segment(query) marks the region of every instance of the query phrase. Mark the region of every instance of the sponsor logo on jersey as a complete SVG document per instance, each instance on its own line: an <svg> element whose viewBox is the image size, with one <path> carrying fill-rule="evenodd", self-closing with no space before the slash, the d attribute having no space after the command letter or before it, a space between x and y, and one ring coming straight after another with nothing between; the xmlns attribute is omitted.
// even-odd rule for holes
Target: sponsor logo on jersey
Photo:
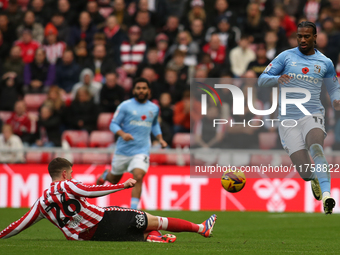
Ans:
<svg viewBox="0 0 340 255"><path fill-rule="evenodd" d="M319 65L314 65L314 73L320 73L321 71L321 66Z"/></svg>
<svg viewBox="0 0 340 255"><path fill-rule="evenodd" d="M293 78L291 79L296 79L298 80L305 81L316 84L320 81L318 80L320 79L316 78L306 75L292 73L288 73L289 76Z"/></svg>
<svg viewBox="0 0 340 255"><path fill-rule="evenodd" d="M151 127L152 125L152 123L147 121L141 121L131 120L129 124L131 125L142 126L147 127Z"/></svg>
<svg viewBox="0 0 340 255"><path fill-rule="evenodd" d="M309 68L307 67L306 67L302 68L302 70L303 74L307 74L309 72Z"/></svg>

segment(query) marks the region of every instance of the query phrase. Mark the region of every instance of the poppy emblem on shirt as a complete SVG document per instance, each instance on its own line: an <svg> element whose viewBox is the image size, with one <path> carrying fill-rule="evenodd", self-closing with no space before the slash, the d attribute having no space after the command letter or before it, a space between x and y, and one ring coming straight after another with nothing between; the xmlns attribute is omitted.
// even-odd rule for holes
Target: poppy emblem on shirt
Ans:
<svg viewBox="0 0 340 255"><path fill-rule="evenodd" d="M310 71L309 70L308 67L304 67L302 70L303 73L306 74Z"/></svg>
<svg viewBox="0 0 340 255"><path fill-rule="evenodd" d="M142 115L141 118L143 121L147 118L146 115Z"/></svg>

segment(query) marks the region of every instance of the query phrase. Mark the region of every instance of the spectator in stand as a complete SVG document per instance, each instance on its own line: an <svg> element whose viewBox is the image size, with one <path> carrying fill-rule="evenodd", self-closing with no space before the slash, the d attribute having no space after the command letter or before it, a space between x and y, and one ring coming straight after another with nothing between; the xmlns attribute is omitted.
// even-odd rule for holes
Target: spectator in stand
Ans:
<svg viewBox="0 0 340 255"><path fill-rule="evenodd" d="M81 71L79 79L81 81L74 85L73 89L72 90L72 94L73 98L76 98L76 96L78 89L82 87L86 87L88 89L91 96L92 97L95 104L99 104L100 102L100 92L102 88L102 84L93 80L94 75L91 69L87 68L86 68Z"/></svg>
<svg viewBox="0 0 340 255"><path fill-rule="evenodd" d="M226 47L221 44L220 37L218 34L212 34L209 42L203 48L203 52L209 54L214 63L219 64L221 64L220 65L224 63L226 59Z"/></svg>
<svg viewBox="0 0 340 255"><path fill-rule="evenodd" d="M23 144L21 140L17 135L13 134L13 131L11 125L7 124L6 124L2 126L2 134L0 134L0 148L5 149L23 149ZM22 163L25 161L23 152L0 152L0 162L3 163Z"/></svg>
<svg viewBox="0 0 340 255"><path fill-rule="evenodd" d="M30 10L34 13L36 22L37 22L43 25L44 26L47 24L50 19L51 15L50 9L46 6L44 0L32 0Z"/></svg>
<svg viewBox="0 0 340 255"><path fill-rule="evenodd" d="M50 87L47 96L47 98L43 104L44 105L50 107L55 115L57 115L61 121L63 121L65 116L65 112L66 106L64 101L62 98L62 91L58 86L54 85Z"/></svg>
<svg viewBox="0 0 340 255"><path fill-rule="evenodd" d="M116 66L112 59L108 57L106 53L106 49L104 45L96 45L93 50L93 54L85 63L83 68L87 68L91 69L94 74L94 80L98 82L102 82L103 78L108 72L115 71L116 67Z"/></svg>
<svg viewBox="0 0 340 255"><path fill-rule="evenodd" d="M66 42L68 38L70 29L69 26L65 20L64 16L59 12L57 12L52 15L51 22L57 29L58 31L58 39L61 41Z"/></svg>
<svg viewBox="0 0 340 255"><path fill-rule="evenodd" d="M33 12L31 11L27 11L25 14L23 24L18 27L17 30L17 34L19 38L20 36L25 29L28 29L32 31L32 36L33 40L38 41L36 42L42 43L44 38L44 30L43 26L39 23L35 22L35 16Z"/></svg>
<svg viewBox="0 0 340 255"><path fill-rule="evenodd" d="M139 77L145 67L148 67L153 68L157 75L157 80L161 82L164 81L164 66L158 62L158 52L157 48L149 48L147 54L147 61L143 63L139 64L136 74L137 77Z"/></svg>
<svg viewBox="0 0 340 255"><path fill-rule="evenodd" d="M79 80L80 69L79 65L75 62L73 52L70 50L65 50L62 57L62 61L56 65L56 84L67 93L71 92L73 87Z"/></svg>
<svg viewBox="0 0 340 255"><path fill-rule="evenodd" d="M266 55L267 57L270 61L272 60L284 50L285 48L280 47L278 43L278 37L276 32L274 31L267 31L265 34L265 38L264 36L267 51ZM295 42L296 40L296 34L295 36Z"/></svg>
<svg viewBox="0 0 340 255"><path fill-rule="evenodd" d="M230 9L227 0L216 0L215 5L215 7L212 13L210 13L208 20L210 26L215 27L217 27L218 24L221 19L227 18L230 24L235 24L235 18L233 13Z"/></svg>
<svg viewBox="0 0 340 255"><path fill-rule="evenodd" d="M184 17L182 23L187 30L194 19L201 19L205 24L206 20L206 13L204 7L204 1L202 0L191 0L190 7L191 5L191 9Z"/></svg>
<svg viewBox="0 0 340 255"><path fill-rule="evenodd" d="M247 7L247 17L242 26L242 30L244 34L251 35L254 39L254 43L259 43L264 40L263 39L265 30L267 25L261 16L261 14L260 7L258 3L252 2L254 3L249 3Z"/></svg>
<svg viewBox="0 0 340 255"><path fill-rule="evenodd" d="M111 62L113 62L114 65L115 63L114 59L115 57L115 51L111 45L108 45L108 42L105 33L104 33L99 32L95 33L93 40L93 48L94 48L100 45L100 46L104 46L106 50L106 57L110 58Z"/></svg>
<svg viewBox="0 0 340 255"><path fill-rule="evenodd" d="M166 25L164 26L163 31L167 36L169 40L169 46L173 44L176 40L177 36L179 32L179 18L176 16L169 16L167 19Z"/></svg>
<svg viewBox="0 0 340 255"><path fill-rule="evenodd" d="M74 48L75 55L76 61L80 66L84 66L84 65L88 58L88 55L87 44L85 40L81 40Z"/></svg>
<svg viewBox="0 0 340 255"><path fill-rule="evenodd" d="M285 11L282 5L276 5L274 9L274 15L280 19L280 24L282 28L286 31L286 36L287 38L293 33L297 32L297 27L295 23L292 19Z"/></svg>
<svg viewBox="0 0 340 255"><path fill-rule="evenodd" d="M141 31L139 27L137 26L133 26L129 28L128 37L129 37L129 41L124 41L121 46L120 49L120 57L123 69L131 76L134 76L137 70L138 65L143 61L147 46L144 41L141 40Z"/></svg>
<svg viewBox="0 0 340 255"><path fill-rule="evenodd" d="M144 68L141 74L141 77L147 79L150 85L151 91L151 93L150 98L158 101L161 93L163 89L163 84L157 81L157 75L154 69L150 68L151 67L148 67ZM157 104L157 103L153 101L153 102Z"/></svg>
<svg viewBox="0 0 340 255"><path fill-rule="evenodd" d="M166 53L168 49L168 44L169 40L166 34L162 33L161 33L157 35L155 40L156 42L156 46L158 51L157 56L158 54L158 63L163 64L165 60Z"/></svg>
<svg viewBox="0 0 340 255"><path fill-rule="evenodd" d="M114 0L113 6L114 10L112 14L116 16L118 21L118 23L123 30L126 31L127 31L132 22L132 19L127 10L124 0Z"/></svg>
<svg viewBox="0 0 340 255"><path fill-rule="evenodd" d="M72 102L70 107L69 107L67 112L68 114L68 122L71 129L85 130L89 133L95 130L97 121L98 114L96 105L93 101L91 94L87 87L81 87L77 90L75 98Z"/></svg>
<svg viewBox="0 0 340 255"><path fill-rule="evenodd" d="M3 62L4 62L4 60L8 57L11 46L8 42L4 41L3 35L0 29L0 61Z"/></svg>
<svg viewBox="0 0 340 255"><path fill-rule="evenodd" d="M172 99L170 93L166 92L165 92L160 95L159 105L160 107L160 117L161 117L163 122L166 123L173 131L173 114L172 103Z"/></svg>
<svg viewBox="0 0 340 255"><path fill-rule="evenodd" d="M269 64L270 62L271 61L267 58L266 53L267 53L266 46L264 43L260 43L262 44L258 44L256 48L256 59L253 61L249 63L247 70L251 70L255 72L258 78Z"/></svg>
<svg viewBox="0 0 340 255"><path fill-rule="evenodd" d="M121 45L123 41L127 40L127 37L125 33L121 28L117 20L116 16L112 15L110 15L106 20L106 25L103 30L106 36L108 43L108 47L109 47L113 48L114 54L114 60L117 65L120 63L119 54L117 54L120 50L120 45Z"/></svg>
<svg viewBox="0 0 340 255"><path fill-rule="evenodd" d="M105 75L105 81L106 81L102 88L100 92L100 111L103 112L115 112L117 107L125 98L125 92L123 88L119 85L117 83L117 74L113 72L110 72Z"/></svg>
<svg viewBox="0 0 340 255"><path fill-rule="evenodd" d="M288 39L286 36L285 30L280 26L280 20L279 18L275 16L272 16L267 18L267 22L269 27L269 30L276 32L278 39L278 47L283 49L287 49L288 47Z"/></svg>
<svg viewBox="0 0 340 255"><path fill-rule="evenodd" d="M215 33L219 35L219 40L220 38L221 45L225 46L228 51L229 51L236 46L236 36L235 32L231 29L230 21L229 21L227 16L220 16L220 17L217 23L217 27L210 27L207 31L206 37L206 41L210 41L212 32L213 33Z"/></svg>
<svg viewBox="0 0 340 255"><path fill-rule="evenodd" d="M24 29L26 30L23 30L21 39L15 42L15 45L19 46L21 50L21 56L25 64L28 64L34 61L35 51L40 47L40 43L32 39L32 31L28 29Z"/></svg>
<svg viewBox="0 0 340 255"><path fill-rule="evenodd" d="M184 61L186 54L185 52L178 50L176 50L173 55L172 59L168 62L167 67L167 68L171 69L176 70L178 75L178 79L181 84L188 84L189 82L189 68L188 66L184 64Z"/></svg>
<svg viewBox="0 0 340 255"><path fill-rule="evenodd" d="M186 90L183 94L183 97L181 101L175 104L174 109L173 119L174 127L174 133L183 132L190 132L190 122L196 123L201 118L200 109L200 103L196 101L193 102L193 106L191 112L190 109L190 90Z"/></svg>
<svg viewBox="0 0 340 255"><path fill-rule="evenodd" d="M77 13L75 13L72 9L68 0L58 0L58 12L62 14L66 22L69 26L72 26L76 24L77 22Z"/></svg>
<svg viewBox="0 0 340 255"><path fill-rule="evenodd" d="M239 46L231 50L230 55L231 70L235 76L239 77L245 73L250 62L254 61L256 58L256 56L254 52L249 46L250 43L249 36L243 35L240 41L239 42Z"/></svg>
<svg viewBox="0 0 340 255"><path fill-rule="evenodd" d="M222 66L214 63L210 55L211 54L204 53L201 55L201 59L199 63L196 67L196 70L202 69L203 68L207 70L209 79L210 78L219 78L222 68L229 68L229 66L225 67L224 65Z"/></svg>
<svg viewBox="0 0 340 255"><path fill-rule="evenodd" d="M46 57L49 63L52 64L56 64L57 60L62 57L63 53L66 48L66 43L62 41L57 42L58 31L54 25L52 23L48 23L45 28L45 32L44 33L47 44L43 45L43 47L46 53Z"/></svg>
<svg viewBox="0 0 340 255"><path fill-rule="evenodd" d="M79 25L73 26L70 30L69 38L68 41L68 45L72 47L75 47L80 41L84 40L86 43L87 50L88 50L92 49L93 43L93 37L97 30L95 26L91 23L91 17L89 13L85 11L84 11L80 13L79 18ZM67 1L65 0L58 0L61 1Z"/></svg>
<svg viewBox="0 0 340 255"><path fill-rule="evenodd" d="M8 8L4 11L4 14L7 16L10 23L14 28L13 27L14 31L22 22L24 14L17 2L17 0L9 0L8 4ZM12 33L13 30L8 30Z"/></svg>
<svg viewBox="0 0 340 255"><path fill-rule="evenodd" d="M29 144L31 141L32 136L31 133L31 121L28 114L26 110L26 106L24 102L25 101L17 101L14 107L14 111L11 116L7 121L7 125L8 124L12 125L13 133L19 136L23 142Z"/></svg>
<svg viewBox="0 0 340 255"><path fill-rule="evenodd" d="M61 146L61 138L60 127L61 123L60 119L58 115L54 114L53 109L47 105L43 105L40 109L40 113L38 122L37 123L37 131L34 138L35 138L35 143L31 146L34 147L57 147Z"/></svg>
<svg viewBox="0 0 340 255"><path fill-rule="evenodd" d="M200 48L202 48L205 43L205 30L203 21L200 19L195 19L191 22L190 27L190 31L192 39L192 41L196 43L199 47Z"/></svg>
<svg viewBox="0 0 340 255"><path fill-rule="evenodd" d="M148 45L154 42L156 35L156 31L155 27L151 24L150 19L150 13L147 11L138 11L136 15L135 21L138 26L140 27L141 31L141 39L146 42L147 46Z"/></svg>
<svg viewBox="0 0 340 255"><path fill-rule="evenodd" d="M21 57L21 48L18 46L13 46L10 51L10 55L4 63L2 67L2 73L4 74L3 78L9 74L10 72L12 77L13 76L18 77L21 81L25 65Z"/></svg>
<svg viewBox="0 0 340 255"><path fill-rule="evenodd" d="M89 14L90 14L92 22L94 23L98 30L104 27L105 23L105 19L99 12L98 4L97 1L88 1L87 3L87 7L86 9Z"/></svg>
<svg viewBox="0 0 340 255"><path fill-rule="evenodd" d="M2 33L3 37L3 40L9 44L12 45L13 43L17 38L16 33L13 31L16 29L15 26L11 25L11 24L7 15L3 13L0 13L0 29Z"/></svg>
<svg viewBox="0 0 340 255"><path fill-rule="evenodd" d="M186 1L180 0L166 0L167 11L170 16L175 16L182 17L185 10Z"/></svg>
<svg viewBox="0 0 340 255"><path fill-rule="evenodd" d="M24 74L24 82L25 86L24 89L26 93L47 93L49 87L54 83L55 79L55 65L48 63L44 49L40 48L35 52L35 58L33 62L25 65Z"/></svg>
<svg viewBox="0 0 340 255"><path fill-rule="evenodd" d="M182 99L183 92L187 89L188 89L188 85L184 85L179 83L178 80L177 71L172 69L166 69L165 76L165 82L164 86L162 90L164 92L168 92L171 96L172 100L171 102L172 104L176 104L178 102Z"/></svg>
<svg viewBox="0 0 340 255"><path fill-rule="evenodd" d="M199 54L200 50L199 45L196 43L192 41L192 37L188 31L180 31L177 37L177 43L171 46L168 51L167 55L173 55L174 51L178 49L186 53L185 60L184 58L184 63L189 66L193 66L197 64L197 55Z"/></svg>
<svg viewBox="0 0 340 255"><path fill-rule="evenodd" d="M3 76L1 81L0 84L0 110L3 111L13 111L15 102L23 98L22 82L16 74L12 72L8 72Z"/></svg>
<svg viewBox="0 0 340 255"><path fill-rule="evenodd" d="M222 142L225 133L225 129L224 125L218 125L215 128L211 123L216 119L221 118L221 109L214 105L207 108L207 113L201 120L196 123L194 128L195 140L195 146L205 148L220 148L224 146Z"/></svg>
<svg viewBox="0 0 340 255"><path fill-rule="evenodd" d="M339 50L340 32L335 28L335 24L333 19L331 18L327 18L322 21L322 28L324 33L326 33L328 41L327 53L325 55L331 59L334 65L336 65L338 60Z"/></svg>

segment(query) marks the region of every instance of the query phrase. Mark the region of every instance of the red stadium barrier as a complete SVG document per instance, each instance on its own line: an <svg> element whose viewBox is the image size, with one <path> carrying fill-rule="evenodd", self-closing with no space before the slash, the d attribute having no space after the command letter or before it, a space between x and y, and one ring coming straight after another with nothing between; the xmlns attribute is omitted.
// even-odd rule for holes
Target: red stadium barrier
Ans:
<svg viewBox="0 0 340 255"><path fill-rule="evenodd" d="M142 209L151 210L221 210L260 211L281 212L285 211L306 212L322 212L322 204L314 199L311 191L309 182L305 182L301 179L254 179L248 178L244 189L238 193L228 193L221 188L220 179L196 178L190 178L189 167L167 166L151 166L143 184L143 193L141 203ZM28 207L32 205L51 181L47 171L47 164L0 164L0 207ZM87 184L93 184L97 176L110 165L73 165L73 177ZM108 196L89 200L92 203L102 206L114 205L123 206L129 206L131 190L125 190ZM340 213L339 201L340 197L340 179L332 179L332 194L337 202L334 212ZM124 174L123 181L132 175Z"/></svg>

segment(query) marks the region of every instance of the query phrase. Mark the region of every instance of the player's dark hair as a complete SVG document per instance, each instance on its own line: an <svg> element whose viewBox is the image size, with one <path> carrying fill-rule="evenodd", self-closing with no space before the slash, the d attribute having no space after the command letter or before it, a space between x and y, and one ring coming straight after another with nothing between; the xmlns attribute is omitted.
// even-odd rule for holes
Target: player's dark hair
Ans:
<svg viewBox="0 0 340 255"><path fill-rule="evenodd" d="M317 31L316 26L313 22L307 21L302 21L302 22L298 24L298 28L309 27L313 29L313 35L317 34Z"/></svg>
<svg viewBox="0 0 340 255"><path fill-rule="evenodd" d="M57 178L59 177L63 170L67 170L71 168L74 165L66 159L58 157L54 159L49 163L48 168L49 173L52 179Z"/></svg>
<svg viewBox="0 0 340 255"><path fill-rule="evenodd" d="M141 78L136 78L133 82L133 89L134 89L137 83L143 82L147 84L148 88L150 88L150 84L148 80L144 78L143 78L139 77Z"/></svg>

